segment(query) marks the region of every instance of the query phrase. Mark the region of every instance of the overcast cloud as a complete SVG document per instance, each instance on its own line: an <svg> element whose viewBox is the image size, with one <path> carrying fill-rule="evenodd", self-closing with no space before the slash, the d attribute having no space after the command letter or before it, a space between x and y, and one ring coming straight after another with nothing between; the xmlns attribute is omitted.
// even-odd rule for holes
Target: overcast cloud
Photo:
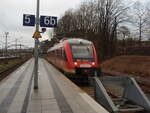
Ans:
<svg viewBox="0 0 150 113"><path fill-rule="evenodd" d="M32 37L33 33L35 30L35 28L33 27L24 27L22 24L23 18L23 14L35 14L36 10L36 0L1 0L0 7L0 36L4 36L4 32L8 31L10 37L8 38L8 42L15 40L17 38L23 37L24 38L20 39L21 43L22 43L31 47L32 46L34 46L34 41ZM76 7L77 6L83 1L81 0L44 0L40 0L40 14L43 15L52 16L56 16L59 18L67 9ZM46 32L43 36L44 37L40 40L48 39L47 33ZM4 42L5 40L5 38L4 37L0 37L0 40ZM18 43L20 43L19 40ZM49 28L48 30L50 30Z"/></svg>
<svg viewBox="0 0 150 113"><path fill-rule="evenodd" d="M31 47L35 46L34 45L34 41L32 37L33 33L35 30L35 28L33 27L23 27L22 23L23 19L23 14L35 14L36 10L36 0L1 0L0 7L0 36L4 36L4 32L8 31L10 37L8 38L8 42L15 40L17 38L23 37L24 38L20 39L21 43L22 43ZM78 6L83 0L40 0L40 15L57 16L59 20L59 18L66 10L70 8L74 8ZM47 31L43 36L42 40L48 39ZM0 40L4 42L5 38L4 37L0 37ZM126 1L130 1L131 2L130 0L126 0ZM142 0L140 1L144 1L146 0ZM135 1L137 0L132 0ZM50 30L49 28L48 30Z"/></svg>

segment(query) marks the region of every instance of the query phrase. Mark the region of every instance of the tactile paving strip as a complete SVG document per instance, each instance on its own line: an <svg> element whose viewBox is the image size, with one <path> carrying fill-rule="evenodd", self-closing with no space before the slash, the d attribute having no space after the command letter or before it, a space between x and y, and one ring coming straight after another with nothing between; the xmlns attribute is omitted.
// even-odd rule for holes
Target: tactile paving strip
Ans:
<svg viewBox="0 0 150 113"><path fill-rule="evenodd" d="M57 103L61 111L61 113L73 113L73 112L70 106L67 102L64 96L60 90L58 86L52 76L48 76L50 83L52 86L54 93L54 94L56 98ZM48 69L46 65L44 64L45 67L48 74L49 75L50 74Z"/></svg>

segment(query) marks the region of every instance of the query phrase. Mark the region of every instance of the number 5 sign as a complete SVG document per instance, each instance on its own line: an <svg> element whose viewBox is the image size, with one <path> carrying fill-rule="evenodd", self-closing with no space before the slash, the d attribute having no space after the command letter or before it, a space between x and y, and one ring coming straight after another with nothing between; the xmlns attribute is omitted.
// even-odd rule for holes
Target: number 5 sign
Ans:
<svg viewBox="0 0 150 113"><path fill-rule="evenodd" d="M23 26L34 26L35 24L35 16L34 15L24 14L23 17Z"/></svg>
<svg viewBox="0 0 150 113"><path fill-rule="evenodd" d="M51 16L40 16L40 26L43 27L56 27L57 25L57 17Z"/></svg>

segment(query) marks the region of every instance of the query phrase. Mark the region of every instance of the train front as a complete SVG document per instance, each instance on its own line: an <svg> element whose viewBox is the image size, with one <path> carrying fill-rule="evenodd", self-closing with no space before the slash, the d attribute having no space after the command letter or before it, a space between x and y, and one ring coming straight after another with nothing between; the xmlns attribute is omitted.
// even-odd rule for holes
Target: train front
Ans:
<svg viewBox="0 0 150 113"><path fill-rule="evenodd" d="M92 42L84 40L77 40L79 41L75 40L78 42L74 43L76 42L72 43L70 43L70 47L71 49L73 62L71 63L73 63L73 67L75 71L76 75L83 76L94 76L96 71L97 71L98 64L97 63L97 57L95 49Z"/></svg>

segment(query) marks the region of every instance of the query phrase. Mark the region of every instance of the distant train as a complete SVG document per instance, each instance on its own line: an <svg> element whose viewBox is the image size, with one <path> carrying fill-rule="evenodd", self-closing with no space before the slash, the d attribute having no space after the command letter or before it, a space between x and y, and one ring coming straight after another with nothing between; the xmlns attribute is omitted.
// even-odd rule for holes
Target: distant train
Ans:
<svg viewBox="0 0 150 113"><path fill-rule="evenodd" d="M64 40L50 48L47 52L48 55L47 60L49 61L58 68L62 70L66 75L71 76L76 76L81 77L94 76L95 72L97 71L98 65L97 56L95 48L92 42L90 41L85 40L77 38L71 38L73 39L68 39Z"/></svg>

